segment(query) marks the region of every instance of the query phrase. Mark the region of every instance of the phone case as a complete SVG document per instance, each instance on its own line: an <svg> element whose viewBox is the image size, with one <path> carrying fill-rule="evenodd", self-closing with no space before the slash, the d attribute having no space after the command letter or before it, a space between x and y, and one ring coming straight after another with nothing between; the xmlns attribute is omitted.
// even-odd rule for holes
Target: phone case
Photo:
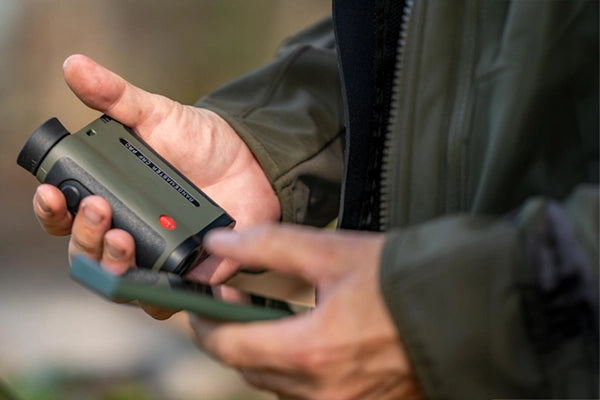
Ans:
<svg viewBox="0 0 600 400"><path fill-rule="evenodd" d="M252 304L239 304L223 302L213 297L210 286L197 284L183 280L180 276L170 273L153 271L148 269L134 268L122 275L114 275L105 270L97 263L82 255L75 255L72 260L70 274L73 279L96 292L109 299L130 300L137 300L142 303L150 304L174 310L186 310L204 317L221 320L243 322L276 319L295 314L284 302L252 296L254 300L259 299L260 305Z"/></svg>

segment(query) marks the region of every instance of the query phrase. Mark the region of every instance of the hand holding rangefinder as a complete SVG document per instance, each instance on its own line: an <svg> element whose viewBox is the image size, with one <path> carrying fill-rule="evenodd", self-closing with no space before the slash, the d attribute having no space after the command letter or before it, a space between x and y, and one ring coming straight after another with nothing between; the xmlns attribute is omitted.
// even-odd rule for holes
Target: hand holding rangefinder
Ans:
<svg viewBox="0 0 600 400"><path fill-rule="evenodd" d="M52 184L60 189L66 197L68 210L76 215L80 200L89 195L99 195L108 201L113 211L112 227L127 230L135 240L137 266L182 274L208 257L202 246L203 237L210 230L217 227L231 227L236 223L226 212L155 152L127 127L107 116L103 115L76 133L70 134L56 118L49 119L32 133L18 155L17 163L35 176L39 182Z"/></svg>

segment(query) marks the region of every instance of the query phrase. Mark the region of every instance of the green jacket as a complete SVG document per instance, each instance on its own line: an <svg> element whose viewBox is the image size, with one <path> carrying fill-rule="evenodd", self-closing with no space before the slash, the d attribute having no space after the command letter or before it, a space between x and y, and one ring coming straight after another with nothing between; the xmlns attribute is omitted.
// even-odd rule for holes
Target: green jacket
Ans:
<svg viewBox="0 0 600 400"><path fill-rule="evenodd" d="M280 199L284 222L323 225L340 213L342 228L383 230L387 234L381 264L381 289L423 389L432 398L464 399L557 397L564 398L593 398L598 396L598 235L598 3L594 1L416 1L403 11L404 26L387 30L390 2L377 0L369 4L334 5L334 40L331 21L325 21L287 41L271 63L212 92L196 104L216 111L241 135L261 163ZM386 32L397 32L401 43L393 53L393 74L380 74L391 87L390 95L372 96L363 101L356 77L360 74L375 87L382 83L370 75L385 69L367 56L379 43L389 41ZM378 32L352 32L356 20L370 12L384 25ZM359 182L370 182L368 165L375 165L381 179L371 190ZM378 211L361 217L365 205ZM379 155L363 156L380 145ZM363 65L358 47L368 52ZM385 115L383 121L370 115Z"/></svg>

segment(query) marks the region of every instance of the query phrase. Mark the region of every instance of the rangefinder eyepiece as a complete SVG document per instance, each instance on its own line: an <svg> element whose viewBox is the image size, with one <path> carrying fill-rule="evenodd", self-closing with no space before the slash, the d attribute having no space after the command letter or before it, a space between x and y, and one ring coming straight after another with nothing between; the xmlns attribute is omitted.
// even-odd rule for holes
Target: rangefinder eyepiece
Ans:
<svg viewBox="0 0 600 400"><path fill-rule="evenodd" d="M49 119L31 134L18 155L17 163L36 177L39 182L52 184L62 191L67 201L67 207L73 214L77 213L80 201L85 197L92 194L102 196L112 207L112 227L126 230L133 236L136 246L136 262L138 266L182 274L197 265L208 256L202 245L203 236L210 230L217 227L233 227L235 221L220 207L151 148L131 130L108 116L104 115L76 133L70 134L56 118Z"/></svg>
<svg viewBox="0 0 600 400"><path fill-rule="evenodd" d="M70 134L57 118L51 118L35 130L30 136L19 153L17 160L18 165L24 168L35 176L40 163L51 149L55 145L63 138Z"/></svg>

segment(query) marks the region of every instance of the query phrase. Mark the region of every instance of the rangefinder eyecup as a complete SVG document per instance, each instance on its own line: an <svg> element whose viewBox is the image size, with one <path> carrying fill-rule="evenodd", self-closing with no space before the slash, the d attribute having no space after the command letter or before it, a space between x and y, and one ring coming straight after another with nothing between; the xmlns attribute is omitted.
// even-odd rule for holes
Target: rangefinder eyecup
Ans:
<svg viewBox="0 0 600 400"><path fill-rule="evenodd" d="M235 221L222 209L128 128L108 116L104 115L79 131L71 135L55 117L47 121L34 131L26 141L17 158L17 163L35 176L40 182L52 184L63 191L70 211L76 213L81 199L92 194L102 196L112 207L112 227L126 230L133 236L136 246L136 262L138 266L182 274L204 260L208 255L202 245L203 236L210 230L219 227L233 227Z"/></svg>
<svg viewBox="0 0 600 400"><path fill-rule="evenodd" d="M39 166L41 162L52 148L62 139L70 134L57 118L51 118L38 127L30 136L22 147L17 159L17 163L22 167L34 175L36 175Z"/></svg>

